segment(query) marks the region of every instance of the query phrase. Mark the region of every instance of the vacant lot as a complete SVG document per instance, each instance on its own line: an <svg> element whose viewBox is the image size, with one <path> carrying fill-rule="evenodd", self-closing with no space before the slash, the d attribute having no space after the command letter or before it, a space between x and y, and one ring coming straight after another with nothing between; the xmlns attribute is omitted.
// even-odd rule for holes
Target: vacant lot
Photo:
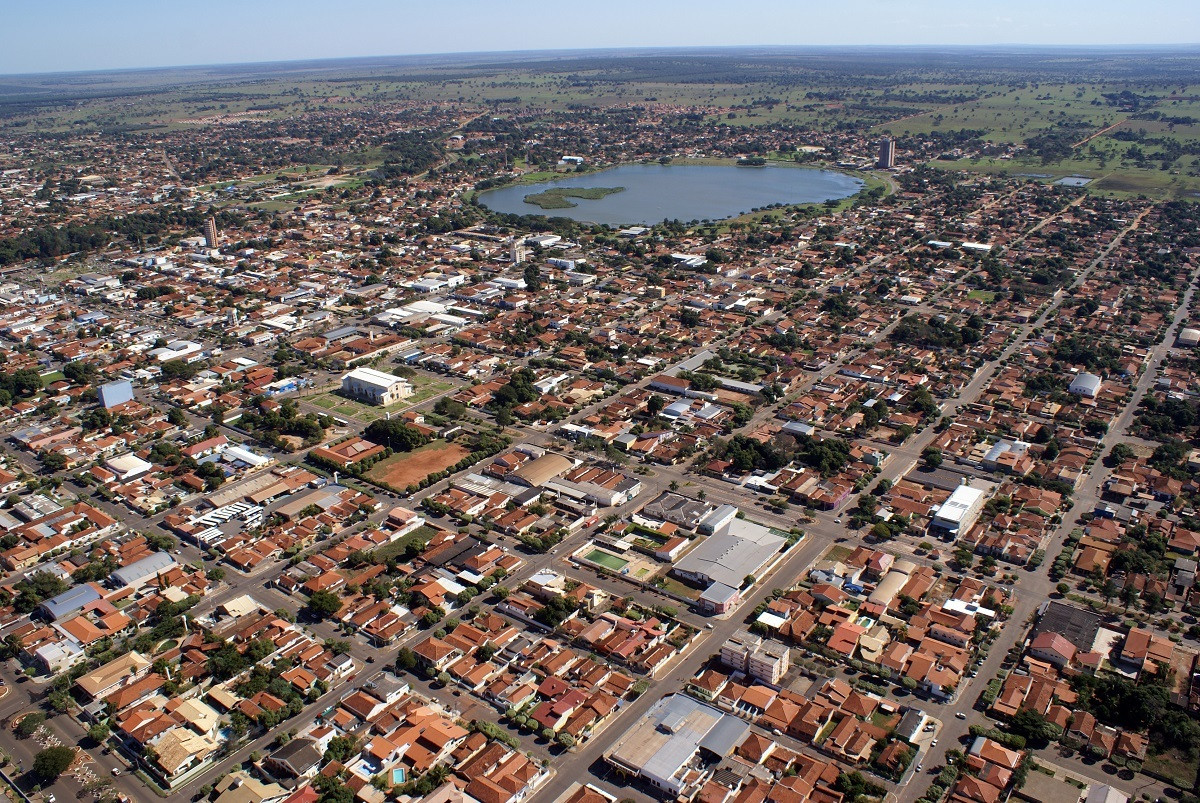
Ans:
<svg viewBox="0 0 1200 803"><path fill-rule="evenodd" d="M411 452L394 455L378 463L369 470L366 476L370 479L388 484L393 487L402 488L420 481L430 474L451 467L470 454L469 450L461 446L439 440L425 445Z"/></svg>
<svg viewBox="0 0 1200 803"><path fill-rule="evenodd" d="M1166 779L1183 789L1192 789L1196 782L1199 758L1190 758L1180 751L1176 750L1169 750L1157 755L1149 754L1144 763L1144 767L1147 772L1162 778Z"/></svg>
<svg viewBox="0 0 1200 803"><path fill-rule="evenodd" d="M419 542L428 542L439 530L428 525L424 525L405 536L382 546L372 552L375 563L385 563L389 558L402 556L409 544Z"/></svg>

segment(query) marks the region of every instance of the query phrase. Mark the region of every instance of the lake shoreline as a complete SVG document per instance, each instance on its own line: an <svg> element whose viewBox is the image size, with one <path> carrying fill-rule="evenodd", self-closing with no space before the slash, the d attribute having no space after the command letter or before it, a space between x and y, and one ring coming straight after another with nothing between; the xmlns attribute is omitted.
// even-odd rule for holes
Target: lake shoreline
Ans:
<svg viewBox="0 0 1200 803"><path fill-rule="evenodd" d="M680 160L669 163L624 163L585 173L568 173L537 182L517 182L478 193L474 200L491 212L521 216L564 217L583 223L612 226L653 225L671 219L702 222L727 220L767 208L818 203L849 198L862 191L866 185L863 179L845 172L817 166L772 162L748 170L731 159L715 163L707 158L700 165L694 160ZM551 203L550 208L525 199L538 196ZM619 184L624 190L616 194L605 191ZM566 201L567 196L583 198L582 204ZM554 202L557 194L568 206ZM530 192L534 187L546 187L542 192ZM594 198L603 190L603 197Z"/></svg>

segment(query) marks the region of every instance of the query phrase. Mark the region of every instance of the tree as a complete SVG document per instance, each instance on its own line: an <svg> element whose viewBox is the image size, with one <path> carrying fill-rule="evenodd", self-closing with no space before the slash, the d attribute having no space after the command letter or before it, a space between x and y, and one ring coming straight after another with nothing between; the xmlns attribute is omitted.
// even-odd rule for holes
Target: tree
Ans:
<svg viewBox="0 0 1200 803"><path fill-rule="evenodd" d="M972 549L968 546L959 546L954 550L953 557L955 563L964 569L969 568L974 564L974 554Z"/></svg>
<svg viewBox="0 0 1200 803"><path fill-rule="evenodd" d="M63 746L54 746L41 751L35 758L33 768L36 775L46 784L51 783L69 768L75 757L75 751L71 748Z"/></svg>
<svg viewBox="0 0 1200 803"><path fill-rule="evenodd" d="M435 413L450 419L457 419L466 414L466 405L448 397L443 397L435 404L434 409Z"/></svg>
<svg viewBox="0 0 1200 803"><path fill-rule="evenodd" d="M1116 584L1112 578L1106 578L1100 589L1100 593L1106 604L1110 603L1113 598L1117 596L1118 590Z"/></svg>
<svg viewBox="0 0 1200 803"><path fill-rule="evenodd" d="M316 617L323 619L332 617L341 609L342 603L338 595L326 590L318 590L311 595L308 601L307 608Z"/></svg>
<svg viewBox="0 0 1200 803"><path fill-rule="evenodd" d="M1125 612L1128 612L1129 608L1138 600L1139 593L1135 587L1131 585L1127 585L1121 590L1120 597Z"/></svg>
<svg viewBox="0 0 1200 803"><path fill-rule="evenodd" d="M647 411L651 417L656 416L666 407L664 398L657 394L651 395L647 401Z"/></svg>
<svg viewBox="0 0 1200 803"><path fill-rule="evenodd" d="M415 669L417 665L417 657L410 648L404 647L397 653L396 666L402 670L411 671Z"/></svg>
<svg viewBox="0 0 1200 803"><path fill-rule="evenodd" d="M92 740L98 744L102 744L107 739L109 732L109 727L103 723L95 723L88 728L88 735Z"/></svg>
<svg viewBox="0 0 1200 803"><path fill-rule="evenodd" d="M1111 467L1118 466L1134 458L1135 454L1130 446L1124 443L1117 443L1111 448L1107 459L1105 463Z"/></svg>
<svg viewBox="0 0 1200 803"><path fill-rule="evenodd" d="M16 729L17 735L21 738L27 738L33 735L44 722L46 718L44 714L35 711L35 712L28 714L21 720Z"/></svg>
<svg viewBox="0 0 1200 803"><path fill-rule="evenodd" d="M62 454L55 452L44 452L39 455L40 460L47 471L52 472L60 471L66 467L67 463L67 458Z"/></svg>
<svg viewBox="0 0 1200 803"><path fill-rule="evenodd" d="M1062 736L1062 728L1054 723L1049 721L1042 715L1032 709L1023 709L1013 716L1009 728L1012 733L1023 737L1034 746L1044 746L1050 742L1055 741Z"/></svg>
<svg viewBox="0 0 1200 803"><path fill-rule="evenodd" d="M1161 595L1154 592L1147 592L1143 597L1142 601L1144 610L1150 614L1155 614L1162 611L1165 607L1163 599Z"/></svg>
<svg viewBox="0 0 1200 803"><path fill-rule="evenodd" d="M938 468L943 463L943 455L941 450L935 447L928 447L922 452L922 456L925 466L932 469Z"/></svg>
<svg viewBox="0 0 1200 803"><path fill-rule="evenodd" d="M423 433L398 419L378 420L371 423L364 431L364 437L373 442L400 452L409 452L426 443L429 439Z"/></svg>
<svg viewBox="0 0 1200 803"><path fill-rule="evenodd" d="M358 742L354 737L348 736L335 736L329 742L324 757L325 760L343 762L358 752Z"/></svg>

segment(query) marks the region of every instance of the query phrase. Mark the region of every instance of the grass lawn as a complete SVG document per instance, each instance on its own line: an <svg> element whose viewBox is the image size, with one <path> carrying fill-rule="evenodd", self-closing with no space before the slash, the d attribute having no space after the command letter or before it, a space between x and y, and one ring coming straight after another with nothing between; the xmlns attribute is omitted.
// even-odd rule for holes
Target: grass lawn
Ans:
<svg viewBox="0 0 1200 803"><path fill-rule="evenodd" d="M42 376L43 385L45 386L58 381L65 379L65 375L60 371L55 371Z"/></svg>
<svg viewBox="0 0 1200 803"><path fill-rule="evenodd" d="M667 576L663 576L661 585L664 590L682 597L693 600L697 600L703 591L692 587L674 578Z"/></svg>
<svg viewBox="0 0 1200 803"><path fill-rule="evenodd" d="M828 550L823 557L824 560L833 561L839 561L843 560L851 554L853 550L847 546L841 545L834 545Z"/></svg>
<svg viewBox="0 0 1200 803"><path fill-rule="evenodd" d="M989 303L993 301L995 297L995 292L986 290L977 290L971 290L968 294L968 298L975 300L978 300L984 303Z"/></svg>
<svg viewBox="0 0 1200 803"><path fill-rule="evenodd" d="M1157 755L1148 754L1143 766L1148 773L1152 773L1160 777L1169 779L1175 785L1183 789L1192 789L1196 782L1200 756L1196 758L1189 758L1183 753L1176 750L1170 750Z"/></svg>
<svg viewBox="0 0 1200 803"><path fill-rule="evenodd" d="M402 489L423 479L428 475L451 467L470 454L470 450L461 446L441 440L436 440L410 452L395 454L373 466L367 473L367 478L380 482L385 482L393 487Z"/></svg>
<svg viewBox="0 0 1200 803"><path fill-rule="evenodd" d="M417 375L410 379L414 386L413 395L394 405L383 407L367 404L347 398L334 391L303 398L308 402L338 416L352 418L364 423L368 423L383 418L388 414L401 412L457 387L455 383L447 380Z"/></svg>
<svg viewBox="0 0 1200 803"><path fill-rule="evenodd" d="M428 541L438 530L428 525L424 525L407 535L374 550L373 555L376 563L385 563L389 558L402 556L409 544L421 541Z"/></svg>

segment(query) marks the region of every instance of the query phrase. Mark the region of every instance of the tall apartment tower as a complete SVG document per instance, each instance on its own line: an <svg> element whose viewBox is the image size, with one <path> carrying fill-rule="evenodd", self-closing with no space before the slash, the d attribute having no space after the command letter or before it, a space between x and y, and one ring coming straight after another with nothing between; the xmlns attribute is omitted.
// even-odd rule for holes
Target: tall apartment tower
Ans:
<svg viewBox="0 0 1200 803"><path fill-rule="evenodd" d="M526 253L524 246L519 239L515 238L510 242L510 256L511 262L515 265L521 264L525 261Z"/></svg>
<svg viewBox="0 0 1200 803"><path fill-rule="evenodd" d="M216 248L218 244L218 235L215 218L211 217L204 222L204 234L207 247L212 248Z"/></svg>
<svg viewBox="0 0 1200 803"><path fill-rule="evenodd" d="M880 141L878 154L877 167L881 169L890 169L894 167L895 163L895 143L893 139L889 138L885 138Z"/></svg>

